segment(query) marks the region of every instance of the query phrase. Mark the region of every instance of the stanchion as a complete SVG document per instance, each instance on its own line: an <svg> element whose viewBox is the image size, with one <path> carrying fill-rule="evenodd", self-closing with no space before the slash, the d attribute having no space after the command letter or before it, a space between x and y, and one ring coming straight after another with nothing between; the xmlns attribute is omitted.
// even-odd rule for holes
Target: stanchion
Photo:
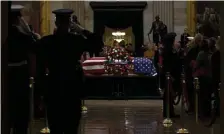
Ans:
<svg viewBox="0 0 224 134"><path fill-rule="evenodd" d="M30 82L29 86L31 91L30 92L30 118L29 121L30 119L29 128L29 133L32 134L33 123L34 111L34 78L32 77L30 77Z"/></svg>
<svg viewBox="0 0 224 134"><path fill-rule="evenodd" d="M49 134L50 132L50 130L48 126L48 119L47 112L47 108L44 102L44 98L42 97L41 96L41 100L43 104L45 111L45 127L40 130L40 133L43 134ZM46 72L45 76L46 75L47 78L48 76L49 71L47 68Z"/></svg>
<svg viewBox="0 0 224 134"><path fill-rule="evenodd" d="M166 110L166 116L167 116L163 121L163 125L165 128L169 128L172 127L173 123L171 119L170 118L170 81L171 83L170 73L168 72L166 73L167 87L167 91L166 95L167 101L166 100L167 104L166 103L167 106L165 110Z"/></svg>
<svg viewBox="0 0 224 134"><path fill-rule="evenodd" d="M86 100L82 99L82 113L85 114L89 111L88 110L86 106L85 105L85 101Z"/></svg>
<svg viewBox="0 0 224 134"><path fill-rule="evenodd" d="M161 66L158 62L158 68L159 66L158 73L158 91L160 94L162 98L164 95L164 93L162 89L161 88L161 80L160 75L161 77L162 64Z"/></svg>
<svg viewBox="0 0 224 134"><path fill-rule="evenodd" d="M195 120L197 124L198 122L198 118L199 114L198 111L199 113L198 108L198 103L199 99L198 101L198 95L200 87L199 83L199 79L196 77L195 79L194 77L194 81L195 95Z"/></svg>
<svg viewBox="0 0 224 134"><path fill-rule="evenodd" d="M45 114L45 127L42 129L40 131L41 134L49 134L50 132L50 130L48 126L48 122L47 109L45 105L44 104ZM41 98L42 100L43 103L43 97Z"/></svg>
<svg viewBox="0 0 224 134"><path fill-rule="evenodd" d="M188 130L188 129L185 128L184 123L184 92L185 88L184 90L186 82L185 79L185 75L183 72L181 76L182 76L182 83L181 81L182 85L182 89L181 104L181 128L177 130L177 132L175 133L180 134L190 134Z"/></svg>

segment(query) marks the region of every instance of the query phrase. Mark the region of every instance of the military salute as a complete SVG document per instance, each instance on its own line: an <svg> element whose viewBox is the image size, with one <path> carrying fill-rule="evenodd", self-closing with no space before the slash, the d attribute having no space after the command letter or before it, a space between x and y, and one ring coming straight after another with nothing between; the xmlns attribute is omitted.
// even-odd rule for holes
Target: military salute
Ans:
<svg viewBox="0 0 224 134"><path fill-rule="evenodd" d="M86 51L91 52L96 49L92 47L101 48L94 45L88 41L88 34L86 40L82 35L70 33L69 31L71 20L71 15L73 11L69 9L59 9L52 12L56 15L56 19L55 23L57 27L55 34L44 37L40 40L38 44L37 63L37 70L38 74L36 82L37 84L42 85L42 79L45 74L45 70L47 67L49 71L48 78L49 76L48 87L45 93L45 99L47 108L48 120L51 134L62 133L66 134L77 133L80 119L81 117L81 99L83 96L83 74L81 66L79 61L83 52Z"/></svg>
<svg viewBox="0 0 224 134"><path fill-rule="evenodd" d="M20 12L23 8L23 6L17 5L11 5L11 18L12 24L9 29L9 35L7 39L8 49L8 77L9 99L9 105L10 125L13 130L13 134L26 134L27 132L29 117L29 91L30 93L29 84L29 77L34 77L34 69L35 63L34 65L35 59L34 53L35 47L35 41L29 28L25 21L23 20L21 12Z"/></svg>

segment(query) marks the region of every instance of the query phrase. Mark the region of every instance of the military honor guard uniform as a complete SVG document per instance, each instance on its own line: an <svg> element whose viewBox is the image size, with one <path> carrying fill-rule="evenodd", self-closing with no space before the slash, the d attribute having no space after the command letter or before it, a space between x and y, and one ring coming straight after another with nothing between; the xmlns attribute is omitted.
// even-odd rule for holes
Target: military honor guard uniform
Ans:
<svg viewBox="0 0 224 134"><path fill-rule="evenodd" d="M30 67L34 64L31 62L35 62L35 59L31 59L34 55L35 47L35 41L32 36L28 27L24 21L22 17L22 15L20 11L23 9L23 6L17 5L12 5L11 8L11 18L12 24L9 29L9 35L7 39L8 49L8 78L9 100L9 106L10 124L14 134L26 134L27 132L29 117L29 91L30 93L29 84L29 77L32 77L34 75L33 68Z"/></svg>
<svg viewBox="0 0 224 134"><path fill-rule="evenodd" d="M74 34L69 31L71 20L71 15L73 12L73 10L67 9L59 9L52 12L56 15L56 20L55 22L57 29L53 35L46 36L41 39L38 44L37 63L37 78L36 82L40 85L44 85L42 79L45 74L45 68L48 68L48 86L45 92L45 99L47 110L48 121L51 134L68 134L77 133L80 120L81 116L81 100L84 94L83 76L83 72L80 63L80 58L84 51L90 52L94 51L93 47L100 48L95 46L82 36L78 34Z"/></svg>

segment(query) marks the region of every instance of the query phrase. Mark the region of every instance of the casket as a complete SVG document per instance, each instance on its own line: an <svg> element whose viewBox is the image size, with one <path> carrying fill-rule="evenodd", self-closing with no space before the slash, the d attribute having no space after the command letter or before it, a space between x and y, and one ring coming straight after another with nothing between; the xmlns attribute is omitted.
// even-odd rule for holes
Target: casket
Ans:
<svg viewBox="0 0 224 134"><path fill-rule="evenodd" d="M129 73L126 75L121 75L107 74L105 71L105 65L106 59L103 57L95 57L87 60L83 62L83 68L85 75L85 89L87 99L161 99L160 94L157 89L158 85L157 78L157 74L154 68L152 61L146 60L146 59L142 57L136 58L138 57L133 57L133 65L136 66L133 70L134 73Z"/></svg>

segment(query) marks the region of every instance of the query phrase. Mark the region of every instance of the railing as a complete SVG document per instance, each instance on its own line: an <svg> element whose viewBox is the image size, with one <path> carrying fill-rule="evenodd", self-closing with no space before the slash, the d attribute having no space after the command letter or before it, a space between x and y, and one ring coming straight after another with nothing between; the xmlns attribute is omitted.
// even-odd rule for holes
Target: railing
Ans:
<svg viewBox="0 0 224 134"><path fill-rule="evenodd" d="M32 77L30 77L30 81L29 86L31 91L30 92L30 100L29 98L30 102L30 116L29 119L30 117L29 121L30 119L29 126L29 133L32 134L33 122L34 118L33 120L34 114L34 78Z"/></svg>
<svg viewBox="0 0 224 134"><path fill-rule="evenodd" d="M186 103L188 103L187 99L186 86L185 74L183 70L183 73L181 75L181 83L182 87L181 98L181 116L180 114L181 120L181 128L178 129L176 133L179 134L188 134L191 132L187 131L189 130L185 128L184 119L184 107Z"/></svg>
<svg viewBox="0 0 224 134"><path fill-rule="evenodd" d="M198 100L199 92L200 88L199 81L198 77L196 77L194 78L194 82L195 96L195 119L196 123L198 123L198 119L199 113L198 106L199 108L198 104L199 98Z"/></svg>
<svg viewBox="0 0 224 134"><path fill-rule="evenodd" d="M165 95L166 97L166 104L163 104L167 106L166 109L163 110L166 110L166 117L163 121L163 125L164 127L170 129L168 128L172 127L173 123L170 117L170 101L171 103L170 96L171 98L170 94L171 96L170 92L171 93L170 89L171 85L171 77L169 72L166 73L167 88L166 89L167 91Z"/></svg>
<svg viewBox="0 0 224 134"><path fill-rule="evenodd" d="M161 66L159 62L158 65L158 69L159 67L158 72L158 76L157 74L158 78L158 91L161 97L165 96L164 95L164 92L162 88L161 87L161 76L162 68L162 64Z"/></svg>

